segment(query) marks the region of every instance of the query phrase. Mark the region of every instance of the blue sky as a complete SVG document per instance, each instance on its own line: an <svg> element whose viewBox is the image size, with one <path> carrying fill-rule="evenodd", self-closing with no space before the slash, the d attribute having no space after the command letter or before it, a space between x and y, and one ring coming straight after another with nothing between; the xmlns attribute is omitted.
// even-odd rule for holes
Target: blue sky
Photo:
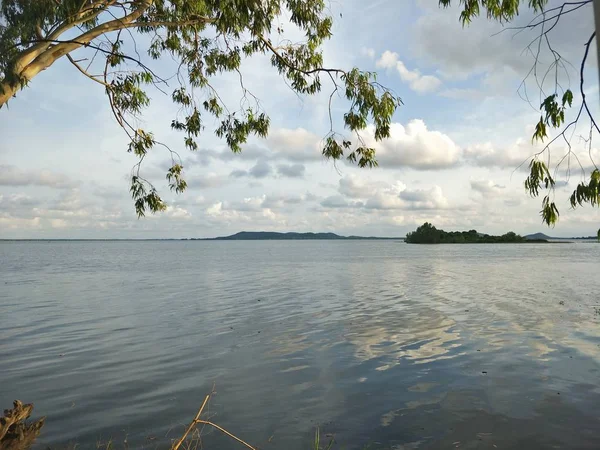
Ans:
<svg viewBox="0 0 600 450"><path fill-rule="evenodd" d="M265 57L243 62L244 81L271 116L271 134L266 140L252 139L240 155L232 155L207 127L196 154L183 150L181 137L168 127L176 111L167 98L156 92L141 124L182 154L189 189L179 196L169 193L163 177L170 158L157 147L145 163L144 174L154 182L170 206L166 212L138 220L130 198L128 176L136 158L126 152L127 139L112 119L102 87L83 77L63 59L34 79L0 114L0 238L111 238L208 237L248 230L332 231L344 234L401 236L427 220L444 229L472 229L490 233L547 231L554 235L591 235L600 227L600 210L587 207L571 211L566 199L582 175L575 169L567 183L562 183L554 195L563 215L554 230L546 231L538 214L541 199L529 199L522 186L526 173L516 167L536 150L530 138L539 113L516 93L532 64L532 55L522 51L535 35L508 31L497 35L500 26L480 18L464 30L458 21L458 8L439 9L435 0L378 1L366 2L351 0L331 4L335 34L325 47L326 66L378 71L379 81L399 94L405 103L394 116L391 138L377 145L380 168L368 170L322 160L319 143L328 130L327 103L330 87L325 84L322 94L299 99L278 76ZM577 67L583 54L583 45L593 28L591 13L582 10L553 30L553 41L562 54ZM239 104L240 92L236 74L216 78L213 83L228 103ZM598 87L597 62L593 54L588 61L586 90L597 107ZM572 141L586 168L590 166L588 152L578 135L587 133L583 125ZM347 104L340 98L332 105L338 127ZM160 60L155 67L162 74L172 73L172 62ZM534 108L538 103L539 91L530 78L528 86ZM558 159L565 149L557 145L551 156ZM529 21L532 17L524 11L517 23ZM600 151L593 145L590 153L600 161ZM571 69L571 84L576 86L577 74ZM372 139L367 129L365 139Z"/></svg>

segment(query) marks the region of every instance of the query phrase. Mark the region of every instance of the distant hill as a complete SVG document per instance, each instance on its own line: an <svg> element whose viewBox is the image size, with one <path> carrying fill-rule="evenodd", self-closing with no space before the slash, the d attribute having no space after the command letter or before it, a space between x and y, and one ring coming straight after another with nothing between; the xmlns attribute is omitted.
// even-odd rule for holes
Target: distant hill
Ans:
<svg viewBox="0 0 600 450"><path fill-rule="evenodd" d="M538 240L542 239L544 240L555 239L557 238L550 237L544 234L544 233L539 232L537 233L531 234L524 236L525 239L530 240Z"/></svg>
<svg viewBox="0 0 600 450"><path fill-rule="evenodd" d="M401 238L385 238L353 236L341 236L331 232L325 233L317 233L309 232L305 233L291 232L281 233L283 232L251 232L243 231L232 235L206 239L201 240L356 240L379 239L403 239Z"/></svg>
<svg viewBox="0 0 600 450"><path fill-rule="evenodd" d="M537 240L541 239L548 240L593 240L594 242L598 238L594 236L572 237L549 237L543 233L539 232L538 233L530 234L523 237L528 240Z"/></svg>

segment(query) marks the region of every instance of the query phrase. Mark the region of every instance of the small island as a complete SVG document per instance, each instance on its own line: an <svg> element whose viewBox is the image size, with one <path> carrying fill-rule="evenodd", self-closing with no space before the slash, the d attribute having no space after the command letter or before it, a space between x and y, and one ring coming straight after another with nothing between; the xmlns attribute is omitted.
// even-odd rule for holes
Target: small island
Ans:
<svg viewBox="0 0 600 450"><path fill-rule="evenodd" d="M461 244L472 243L476 244L485 243L548 243L546 239L529 239L521 236L513 232L509 232L501 236L497 236L479 233L475 230L466 231L448 232L437 228L430 223L427 222L418 227L416 231L410 232L406 235L405 242L411 244Z"/></svg>

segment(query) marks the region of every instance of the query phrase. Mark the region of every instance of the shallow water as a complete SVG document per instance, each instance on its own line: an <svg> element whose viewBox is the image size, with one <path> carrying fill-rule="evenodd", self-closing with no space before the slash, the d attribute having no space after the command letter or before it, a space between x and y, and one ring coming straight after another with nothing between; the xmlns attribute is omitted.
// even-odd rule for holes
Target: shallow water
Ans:
<svg viewBox="0 0 600 450"><path fill-rule="evenodd" d="M112 438L118 449L126 438L130 448L164 448L181 433L214 385L217 392L209 405L213 420L261 449L308 449L316 424L324 434L333 434L341 449L486 448L600 448L600 298L599 290L600 244L414 246L394 241L301 241L227 242L157 241L151 242L0 242L0 407L8 407L15 398L35 403L35 415L49 416L37 447L59 447L71 442L87 449ZM237 444L206 429L205 449L238 448Z"/></svg>

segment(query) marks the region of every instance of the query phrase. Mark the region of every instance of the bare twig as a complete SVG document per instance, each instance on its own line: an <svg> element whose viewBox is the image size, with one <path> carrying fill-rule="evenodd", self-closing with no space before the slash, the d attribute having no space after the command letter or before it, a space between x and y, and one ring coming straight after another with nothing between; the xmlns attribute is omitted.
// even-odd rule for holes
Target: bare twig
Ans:
<svg viewBox="0 0 600 450"><path fill-rule="evenodd" d="M109 84L97 78L90 74L75 61L70 54L66 55L71 64L72 64L84 75L90 79L108 88L110 88Z"/></svg>
<svg viewBox="0 0 600 450"><path fill-rule="evenodd" d="M194 419L190 424L181 438L173 445L172 450L178 450L181 445L198 422L203 411L210 398L210 395L206 395L205 399L197 413Z"/></svg>
<svg viewBox="0 0 600 450"><path fill-rule="evenodd" d="M196 423L206 424L215 428L233 439L239 442L248 448L252 450L257 450L256 448L241 439L237 437L218 425L212 422L208 421L201 420L197 420Z"/></svg>
<svg viewBox="0 0 600 450"><path fill-rule="evenodd" d="M171 450L178 450L188 436L194 429L197 424L207 425L212 427L220 431L224 434L235 440L251 450L258 450L248 443L234 435L222 427L215 423L207 420L203 420L200 418L211 396L211 393L205 397L204 402L203 402L194 419L187 428L185 432L182 436L171 448Z"/></svg>

